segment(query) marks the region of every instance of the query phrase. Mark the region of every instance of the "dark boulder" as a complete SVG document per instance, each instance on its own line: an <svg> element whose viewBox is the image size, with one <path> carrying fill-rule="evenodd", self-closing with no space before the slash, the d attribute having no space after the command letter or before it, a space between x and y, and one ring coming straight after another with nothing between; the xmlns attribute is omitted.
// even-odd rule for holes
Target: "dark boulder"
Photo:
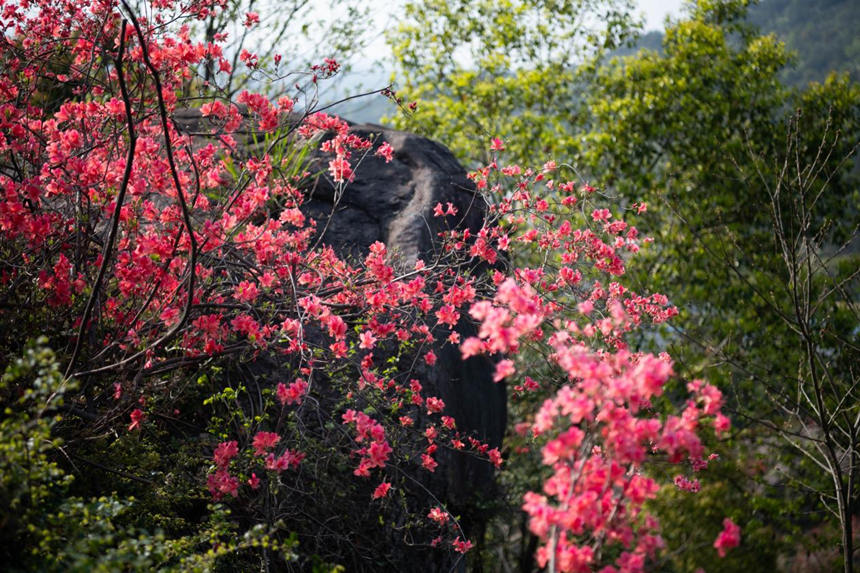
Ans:
<svg viewBox="0 0 860 573"><path fill-rule="evenodd" d="M325 227L323 242L329 245L341 256L365 257L372 242L382 241L403 268L412 268L418 258L429 264L440 255L438 234L450 224L459 230L468 228L474 233L480 229L486 213L486 204L453 154L442 145L423 137L374 125L353 125L350 131L375 141L375 146L387 141L394 149L394 158L389 164L369 153L357 166L355 180L346 187L342 197L336 197L336 186L324 176L318 179L305 204L307 214L317 220L320 227ZM445 413L456 418L459 429L476 436L494 447L501 446L506 424L506 394L504 385L492 382L493 364L487 357L460 358L459 350L449 345L436 345L437 363L431 368L421 364L415 373L429 394L442 398L446 405ZM488 515L482 508L497 494L492 466L486 461L461 453L440 450L436 455L439 466L434 474L422 473L420 480L456 514L460 515L463 528L469 535L480 536ZM435 204L449 202L458 208L457 217L433 217ZM451 567L450 563L425 561L423 566L415 562L410 568L417 571ZM474 326L463 320L458 329L464 338L475 334Z"/></svg>
<svg viewBox="0 0 860 573"><path fill-rule="evenodd" d="M341 191L329 178L325 168L328 157L317 153L317 170L324 173L307 186L303 213L317 221L318 238L342 257L359 261L368 253L370 245L377 241L385 243L397 267L413 268L417 258L431 263L441 256L438 235L447 225L478 232L486 213L486 204L455 157L440 144L419 136L374 125L351 125L351 131L374 142L374 148L386 141L394 148L394 158L389 164L371 152L360 158L354 157L355 179ZM493 363L483 356L462 361L458 350L450 345L437 344L434 350L438 357L435 367L420 366L412 374L420 379L428 394L442 398L446 405L445 413L455 418L459 429L496 447L501 445L506 423L506 395L504 385L492 382ZM433 475L418 469L415 477L429 493L426 499L412 500L415 507L426 506L434 496L461 517L466 534L480 535L486 519L485 501L496 494L492 466L486 461L456 452L440 452L436 453L439 466ZM196 110L179 110L173 118L181 131L197 136L195 144L202 143L213 128ZM429 556L433 553L418 549L410 558L406 552L390 555L396 562L411 561L410 568L418 572L452 566L450 561L440 562ZM236 137L240 142L239 154L249 156L262 154L261 145L252 143L251 131L239 132ZM433 212L436 203L450 203L459 209L456 217L434 217ZM277 366L264 357L251 367L256 374L265 379L264 369ZM464 321L457 327L463 337L474 335L474 326Z"/></svg>
<svg viewBox="0 0 860 573"><path fill-rule="evenodd" d="M430 263L436 256L437 235L450 220L433 216L433 208L438 203L452 202L459 210L455 225L461 229L479 230L485 213L484 200L476 195L474 185L466 176L466 172L453 155L440 144L416 135L366 124L352 126L351 131L380 144L386 140L395 150L395 157L389 164L369 153L357 163L355 180L349 184L339 203L335 206L335 186L323 175L313 189L307 207L316 218L323 219L330 213L335 213L324 240L339 253L363 252L375 241L383 241L390 251L396 253L404 265L411 267L419 257Z"/></svg>

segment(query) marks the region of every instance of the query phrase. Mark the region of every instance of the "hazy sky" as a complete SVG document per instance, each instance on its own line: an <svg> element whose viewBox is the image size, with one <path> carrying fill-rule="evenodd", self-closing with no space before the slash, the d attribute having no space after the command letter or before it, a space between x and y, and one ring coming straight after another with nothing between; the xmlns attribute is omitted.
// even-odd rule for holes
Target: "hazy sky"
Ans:
<svg viewBox="0 0 860 573"><path fill-rule="evenodd" d="M640 10L645 13L646 21L645 30L663 29L663 21L666 15L678 16L684 0L638 0Z"/></svg>
<svg viewBox="0 0 860 573"><path fill-rule="evenodd" d="M340 99L346 91L350 91L360 84L364 87L382 85L388 81L391 71L390 57L391 53L385 41L383 30L390 26L396 26L399 13L398 7L402 5L403 0L369 0L375 22L372 28L375 32L373 37L368 38L369 44L359 56L351 58L352 72L340 74L340 81L324 86L322 100L331 100ZM645 31L662 29L664 20L668 14L674 17L679 17L684 0L637 0L638 10L645 18Z"/></svg>

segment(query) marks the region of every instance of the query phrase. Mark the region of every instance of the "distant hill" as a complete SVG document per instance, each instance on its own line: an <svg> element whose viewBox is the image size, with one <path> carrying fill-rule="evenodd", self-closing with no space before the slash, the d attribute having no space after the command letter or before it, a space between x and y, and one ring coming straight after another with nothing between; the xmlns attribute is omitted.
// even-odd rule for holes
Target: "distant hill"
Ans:
<svg viewBox="0 0 860 573"><path fill-rule="evenodd" d="M336 114L350 121L357 123L380 123L380 119L384 116L393 115L398 112L397 106L390 100L379 94L365 96L344 102L332 108L331 112Z"/></svg>
<svg viewBox="0 0 860 573"><path fill-rule="evenodd" d="M782 74L783 81L790 86L801 87L812 81L822 81L832 71L848 72L854 81L860 81L860 0L763 0L749 9L748 21L765 34L774 33L796 56L794 61ZM623 48L613 52L614 57L631 55L641 49L661 50L663 32L651 31L641 36L633 47Z"/></svg>
<svg viewBox="0 0 860 573"><path fill-rule="evenodd" d="M390 71L386 71L381 64L377 66L342 70L335 79L328 81L322 85L318 107L327 107L327 113L333 113L355 123L380 123L380 117L397 114L398 108L391 100L378 93L371 94L342 101L346 98L359 94L366 93L386 87L390 81ZM335 103L333 107L328 108L327 106Z"/></svg>
<svg viewBox="0 0 860 573"><path fill-rule="evenodd" d="M653 30L643 34L636 39L635 43L631 46L623 46L612 51L610 57L624 57L633 55L642 49L653 50L662 53L662 43L664 35L662 31Z"/></svg>
<svg viewBox="0 0 860 573"><path fill-rule="evenodd" d="M774 33L798 56L794 66L784 72L784 80L791 85L800 86L812 81L822 81L831 70L849 72L855 81L860 80L860 2L856 0L764 0L750 10L748 20L766 33Z"/></svg>

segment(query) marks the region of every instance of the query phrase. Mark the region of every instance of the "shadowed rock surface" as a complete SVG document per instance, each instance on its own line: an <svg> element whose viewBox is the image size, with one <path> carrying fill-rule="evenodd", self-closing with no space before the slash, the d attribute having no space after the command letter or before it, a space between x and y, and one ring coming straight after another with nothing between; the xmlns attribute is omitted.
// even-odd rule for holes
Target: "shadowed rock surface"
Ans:
<svg viewBox="0 0 860 573"><path fill-rule="evenodd" d="M433 207L438 203L451 202L459 208L458 220L446 221L460 228L479 229L484 215L483 202L474 192L474 186L467 178L464 170L448 150L433 141L411 134L369 125L356 125L350 130L363 137L370 138L380 144L385 140L395 149L395 158L387 165L382 159L369 154L357 164L355 180L349 184L335 211L335 216L324 238L338 253L366 252L367 247L377 240L385 243L392 252L398 253L404 266L411 267L419 257L428 262L434 259L437 233L445 229L445 219L433 217ZM334 206L335 190L328 178L323 176L311 194L307 207L316 218L324 219Z"/></svg>
<svg viewBox="0 0 860 573"><path fill-rule="evenodd" d="M329 245L342 257L364 258L375 241L384 242L403 268L412 268L418 258L430 263L437 257L438 232L448 229L446 225L475 232L481 228L486 204L475 192L474 184L466 177L466 172L450 151L440 144L423 137L370 124L351 125L351 132L374 141L374 148L387 141L395 150L394 159L389 163L369 152L357 165L355 180L348 185L342 197L336 200L336 188L325 174L319 178L304 206L306 214L316 219L320 228L326 227L322 242ZM463 361L455 347L438 345L433 349L439 359L434 367L419 366L416 373L429 394L441 397L446 403L445 413L454 417L460 429L474 432L493 446L501 446L506 424L506 397L504 385L492 382L493 365L486 357L476 357ZM488 463L463 455L446 455L442 452L438 457L440 465L433 477L435 492L455 505L469 504L476 494L489 493L493 486L492 472ZM433 217L433 208L440 203L453 203L459 211L456 217ZM470 324L461 324L459 329L463 338L476 334Z"/></svg>

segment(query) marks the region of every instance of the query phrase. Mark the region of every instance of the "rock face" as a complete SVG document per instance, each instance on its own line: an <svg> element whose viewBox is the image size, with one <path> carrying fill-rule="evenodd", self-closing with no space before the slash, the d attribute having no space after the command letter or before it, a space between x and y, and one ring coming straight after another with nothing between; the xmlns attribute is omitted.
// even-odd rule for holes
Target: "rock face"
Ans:
<svg viewBox="0 0 860 573"><path fill-rule="evenodd" d="M329 180L326 171L307 190L307 199L302 208L306 215L316 220L321 243L329 245L342 258L363 260L373 242L382 241L395 258L395 265L411 269L418 258L430 264L438 255L438 233L450 225L475 232L481 228L486 206L460 164L446 148L426 138L373 125L351 125L351 132L374 141L374 148L386 141L394 148L394 159L389 163L369 152L362 160L353 157L355 178L342 192ZM486 357L474 357L463 362L456 347L438 345L434 350L438 358L434 367L419 366L414 373L429 394L442 398L446 405L445 413L454 417L460 430L478 437L493 447L501 445L506 423L506 396L504 386L492 381L493 364ZM480 535L486 519L486 511L478 509L480 499L492 497L495 492L492 468L488 462L456 452L444 452L440 449L436 457L440 464L435 473L419 472L416 477L431 496L413 501L416 509L435 499L444 503L454 513L462 516L462 524L468 535ZM387 558L416 572L458 568L454 561L439 561L439 552L426 548L411 553L396 551ZM200 135L211 130L197 110L181 110L173 117L182 132ZM435 204L449 202L459 209L456 217L433 217ZM239 134L242 155L254 155L263 152ZM464 322L457 327L463 337L474 335L474 326ZM267 369L265 358L254 370ZM328 158L319 156L321 172ZM364 565L354 562L351 568L363 569ZM402 544L402 540L392 540L390 544Z"/></svg>
<svg viewBox="0 0 860 573"><path fill-rule="evenodd" d="M437 257L438 235L450 222L457 228L477 232L482 225L486 206L456 158L443 146L426 138L369 124L352 125L351 132L375 141L375 145L387 141L395 151L394 158L389 164L369 153L356 167L356 179L347 186L342 197L336 199L336 189L324 175L310 191L310 199L305 203L306 213L317 220L320 228L326 227L321 241L331 246L339 255L363 258L375 241L382 241L405 268L412 268L417 258L429 263ZM460 428L474 431L492 445L500 445L505 429L506 396L504 386L492 381L493 366L484 356L462 361L457 350L448 345L434 349L439 358L434 368L419 369L423 385L446 402L446 414L454 416ZM466 501L474 490L491 486L491 473L486 463L472 464L463 462L450 469L446 486L451 499ZM433 217L435 204L451 202L458 209L457 217ZM471 325L460 324L461 336L471 336Z"/></svg>
<svg viewBox="0 0 860 573"><path fill-rule="evenodd" d="M356 179L349 184L339 204L335 205L334 188L329 180L322 176L306 205L316 218L322 219L334 210L334 216L323 240L340 253L353 253L356 249L363 252L375 241L383 241L390 251L396 253L405 266L411 267L418 257L428 262L433 259L437 233L445 228L440 223L443 219L433 216L433 208L438 203L452 202L459 210L457 227L479 230L484 212L484 201L475 194L474 187L462 167L448 150L433 141L411 134L366 124L351 127L352 132L380 143L385 140L395 149L395 157L388 165L380 158L368 154L356 167Z"/></svg>
<svg viewBox="0 0 860 573"><path fill-rule="evenodd" d="M332 183L323 176L319 179L306 204L307 214L317 219L320 228L332 214L322 239L341 256L365 257L372 242L382 241L405 268L412 268L417 258L429 263L437 257L438 235L448 224L477 233L482 224L486 206L456 158L443 146L426 138L373 125L352 125L351 131L363 137L370 137L378 144L387 141L395 150L394 158L389 164L370 154L355 168L356 176L338 201ZM484 356L462 360L458 349L448 345L434 347L438 360L432 369L421 362L415 373L429 394L442 398L446 405L445 413L456 418L458 428L479 437L493 447L501 445L506 423L506 394L504 385L492 382L493 364ZM439 450L436 456L439 466L433 475L422 471L421 481L458 516L468 535L480 536L487 517L485 510L478 509L478 501L492 499L496 494L492 467L485 461L456 452ZM412 571L451 570L453 563L440 560L431 552L408 565ZM444 205L450 202L457 207L458 217L433 217L433 208L440 202ZM464 321L458 327L462 338L476 334L474 327Z"/></svg>

